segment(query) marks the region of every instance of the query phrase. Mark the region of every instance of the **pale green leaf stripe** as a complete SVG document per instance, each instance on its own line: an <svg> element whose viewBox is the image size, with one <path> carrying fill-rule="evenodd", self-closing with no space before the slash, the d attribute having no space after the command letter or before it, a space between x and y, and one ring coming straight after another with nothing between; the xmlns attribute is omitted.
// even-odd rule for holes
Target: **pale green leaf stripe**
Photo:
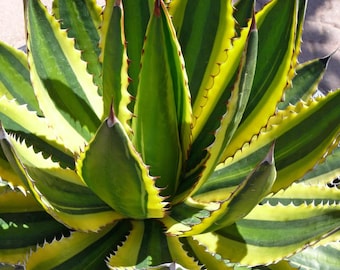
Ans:
<svg viewBox="0 0 340 270"><path fill-rule="evenodd" d="M27 104L28 110L36 111L39 115L41 112L32 87L31 85L30 78L27 61L27 55L22 52L11 47L0 41L0 55L1 53L0 62L0 97L4 95L9 99L15 99L17 103L22 104Z"/></svg>
<svg viewBox="0 0 340 270"><path fill-rule="evenodd" d="M194 198L201 199L208 197L214 197L218 198L217 195L225 196L225 194L231 194L235 189L251 172L254 168L260 161L259 157L263 157L269 150L270 145L268 144L263 147L259 149L254 153L247 155L243 158L235 162L228 163L219 165L213 173L209 178L194 195Z"/></svg>
<svg viewBox="0 0 340 270"><path fill-rule="evenodd" d="M303 182L307 184L326 184L339 177L340 177L340 169L339 165L340 155L340 147L338 147L334 149L334 150L326 159L323 163L319 164L311 171L306 174L299 182Z"/></svg>
<svg viewBox="0 0 340 270"><path fill-rule="evenodd" d="M318 185L312 186L309 184L302 183L298 184L294 184L293 184L285 190L281 190L277 193L271 196L266 197L262 202L263 203L269 202L271 205L275 205L279 204L287 205L293 203L294 205L309 204L319 205L320 204L324 205L329 204L340 204L340 189L327 187L326 185Z"/></svg>
<svg viewBox="0 0 340 270"><path fill-rule="evenodd" d="M313 240L321 239L330 233L335 232L340 228L340 204L334 204L319 205L315 206L311 204L307 205L304 204L297 206L291 204L287 206L281 205L272 206L268 204L256 206L251 213L242 220L235 223L238 230L245 239L248 244L266 247L271 247L288 246L298 243L309 242ZM229 229L225 227L225 232L228 234ZM219 233L223 234L223 228Z"/></svg>
<svg viewBox="0 0 340 270"><path fill-rule="evenodd" d="M279 205L275 206L266 205L258 206L244 219L239 221L235 224L215 232L194 236L193 238L198 241L210 251L215 254L219 254L224 259L232 258L239 263L249 265L268 264L289 256L311 244L317 244L317 241L335 232L339 229L340 213L340 205L314 206L310 205L308 206L302 205L297 207L292 205L286 206ZM333 241L339 236L335 236ZM230 246L234 247L231 250Z"/></svg>
<svg viewBox="0 0 340 270"><path fill-rule="evenodd" d="M99 45L99 28L101 24L101 9L97 4L95 0L78 0L74 1L56 0L53 3L53 14L60 21L62 29L67 29L69 37L75 38L75 47L82 52L81 58L86 62L89 73L94 75L94 83L99 87L98 91L101 95L102 91L101 66L98 59L100 52Z"/></svg>
<svg viewBox="0 0 340 270"><path fill-rule="evenodd" d="M308 248L302 251L289 258L289 261L292 266L297 267L302 270L318 269L322 264L322 270L338 270L340 263L340 241L336 242L330 243L324 246L320 246L316 248Z"/></svg>
<svg viewBox="0 0 340 270"><path fill-rule="evenodd" d="M33 252L27 265L28 269L91 269L106 269L105 260L116 247L124 241L130 230L131 226L129 221L123 221L111 226L107 227L96 233L78 232L73 232L70 236L58 241L57 239L51 243L46 243L43 247L39 247L36 252Z"/></svg>
<svg viewBox="0 0 340 270"><path fill-rule="evenodd" d="M89 188L79 185L71 183L42 170L30 167L27 167L27 173L34 181L34 185L39 192L43 195L44 199L48 201L51 206L61 212L76 215L87 214L110 211L113 210L96 196ZM56 185L59 189L54 189Z"/></svg>
<svg viewBox="0 0 340 270"><path fill-rule="evenodd" d="M284 96L284 100L278 104L278 109L284 109L290 104L295 105L301 100L307 101L314 93L317 88L317 86L321 79L324 73L327 66L328 60L329 62L330 56L325 58L317 59L301 64L297 67L296 74L292 81L291 87L285 90Z"/></svg>

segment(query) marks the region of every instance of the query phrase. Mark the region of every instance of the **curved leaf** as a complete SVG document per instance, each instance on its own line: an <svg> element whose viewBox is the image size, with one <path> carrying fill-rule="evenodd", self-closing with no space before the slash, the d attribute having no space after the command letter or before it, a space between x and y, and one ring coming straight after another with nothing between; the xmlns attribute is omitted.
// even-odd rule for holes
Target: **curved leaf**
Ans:
<svg viewBox="0 0 340 270"><path fill-rule="evenodd" d="M235 82L233 82L233 87L227 101L222 98L226 98L223 94L212 114L205 125L202 133L198 137L192 146L187 166L191 163L191 159L196 159L204 153L206 153L206 157L202 160L194 170L189 172L189 178L187 175L183 182L184 186L192 186L191 194L194 194L209 177L219 161L221 155L233 136L240 122L248 100L255 72L257 53L258 40L257 35L256 24L253 18L249 32L247 41L241 58L241 62L236 75ZM209 145L205 145L206 139L212 137L213 131L213 142ZM195 182L189 181L190 174L195 174L194 178ZM216 119L221 119L218 128L216 125ZM197 170L199 170L200 176L196 181ZM220 114L222 109L223 115ZM228 93L229 91L224 91Z"/></svg>
<svg viewBox="0 0 340 270"><path fill-rule="evenodd" d="M286 206L280 205L272 206L267 204L258 206L244 219L239 221L235 224L212 233L208 233L194 236L193 237L211 253L218 254L224 259L229 259L233 262L251 266L272 263L287 257L302 249L312 245L317 245L318 241L325 237L330 237L330 241L339 239L339 235L331 234L339 230L340 211L340 206L335 204L329 205L302 205L298 206L290 205Z"/></svg>
<svg viewBox="0 0 340 270"><path fill-rule="evenodd" d="M278 109L284 109L290 104L295 105L301 100L307 101L315 92L318 84L322 77L324 73L328 63L330 57L325 57L327 58L316 59L303 64L298 65L296 70L296 74L292 81L291 87L286 90L284 94L284 100L278 104Z"/></svg>
<svg viewBox="0 0 340 270"><path fill-rule="evenodd" d="M182 159L186 158L190 143L190 138L191 110L189 93L184 65L179 46L176 40L175 32L170 19L163 2L158 7L158 1L155 1L155 6L154 11L149 22L144 45L139 84L134 113L137 116L132 120L133 134L133 142L146 164L151 165L150 170L151 175L158 177L157 181L157 185L164 189L161 194L167 196L175 193L179 183L179 178L182 167Z"/></svg>
<svg viewBox="0 0 340 270"><path fill-rule="evenodd" d="M35 197L48 213L61 222L72 228L87 231L96 231L100 228L122 217L114 211L94 194L89 188L87 188L80 178L73 170L61 168L58 164L49 159L45 159L40 153L35 153L32 148L27 148L25 144L18 142L14 139L10 137L9 149L16 161L11 163L12 166L15 166L30 188ZM58 189L54 188L58 185ZM80 201L79 197L83 198Z"/></svg>
<svg viewBox="0 0 340 270"><path fill-rule="evenodd" d="M47 144L48 144L54 148L56 148L53 152L57 155L56 151L63 153L58 156L64 156L61 158L65 160L68 158L65 156L70 156L71 152L64 147L69 145L56 135L54 130L50 127L47 121L43 118L38 116L36 112L32 111L29 111L27 105L21 105L17 104L14 100L10 100L4 96L0 98L0 108L1 126L7 130L9 130L17 134L19 134L24 138L32 138L34 135L38 137Z"/></svg>
<svg viewBox="0 0 340 270"><path fill-rule="evenodd" d="M339 268L340 262L340 241L336 242L330 243L324 246L321 246L316 248L310 247L300 252L289 258L290 264L302 270L313 269L317 269L322 265L323 270L335 270Z"/></svg>
<svg viewBox="0 0 340 270"><path fill-rule="evenodd" d="M130 229L129 221L123 221L111 226L107 227L96 233L72 232L69 237L64 237L59 240L55 240L51 243L45 243L34 252L32 253L26 266L29 269L80 269L106 269L105 258L124 240Z"/></svg>
<svg viewBox="0 0 340 270"><path fill-rule="evenodd" d="M159 218L164 216L164 208L163 198L159 196L159 189L155 187L155 180L149 174L148 168L144 164L141 158L134 148L123 128L118 120L115 116L112 110L109 118L103 122L95 137L87 147L85 152L77 162L78 171L86 183L98 196L115 210L125 216L138 219L143 218Z"/></svg>
<svg viewBox="0 0 340 270"><path fill-rule="evenodd" d="M203 203L188 199L184 202L173 207L169 216L165 218L165 223L168 229L167 232L172 235L187 236L191 236L202 233L216 230L220 228L231 224L247 215L262 199L270 190L275 180L276 174L273 157L273 147L267 155L247 177L234 189L232 193L227 193L224 198L219 201Z"/></svg>
<svg viewBox="0 0 340 270"><path fill-rule="evenodd" d="M333 152L329 154L322 164L317 164L315 168L303 176L303 178L299 180L299 182L303 182L307 184L326 184L340 176L340 169L339 165L340 155L340 147L336 147L333 151Z"/></svg>
<svg viewBox="0 0 340 270"><path fill-rule="evenodd" d="M5 263L16 264L20 262L23 263L26 259L31 250L35 250L38 244L41 244L45 241L50 241L55 237L59 237L62 235L68 235L69 229L56 221L44 211L42 207L37 203L33 196L29 194L25 196L20 192L11 190L7 190L0 193L0 262Z"/></svg>
<svg viewBox="0 0 340 270"><path fill-rule="evenodd" d="M294 53L297 30L297 25L298 1L279 1L275 0L268 3L260 12L256 14L256 21L258 26L259 36L259 41L258 58L255 75L250 97L241 123L232 140L225 150L221 160L222 162L228 157L233 156L237 150L241 148L244 143L251 141L252 137L257 134L267 123L268 118L275 113L277 103L281 100L284 90L294 75ZM275 27L271 26L273 21L275 21Z"/></svg>
<svg viewBox="0 0 340 270"><path fill-rule="evenodd" d="M239 179L238 175L245 175L250 172L257 162L256 157L269 147L272 141L276 141L275 153L274 157L277 170L277 179L274 184L273 189L274 192L280 189L288 186L293 182L298 180L318 163L324 159L338 144L339 137L340 109L337 105L340 101L340 91L335 91L324 97L309 100L308 103L301 102L294 106L290 106L284 111L280 111L270 119L267 128L263 130L259 136L254 138L250 144L245 144L243 148L235 154L234 158L226 160L225 164L219 166L213 175L211 179L219 178L229 180L235 175ZM322 115L323 121L318 121ZM304 136L300 134L309 134Z"/></svg>
<svg viewBox="0 0 340 270"><path fill-rule="evenodd" d="M67 38L67 32L61 30L58 22L44 9L39 1L29 1L28 10L28 51L29 63L31 70L31 78L40 107L50 124L57 130L64 130L57 135L66 140L73 141L74 146L71 151L79 152L84 140L88 140L90 135L85 131L87 129L94 133L99 124L103 114L102 101L92 80L86 69L86 63L81 60L81 53L74 48L74 41ZM79 123L84 127L80 127Z"/></svg>

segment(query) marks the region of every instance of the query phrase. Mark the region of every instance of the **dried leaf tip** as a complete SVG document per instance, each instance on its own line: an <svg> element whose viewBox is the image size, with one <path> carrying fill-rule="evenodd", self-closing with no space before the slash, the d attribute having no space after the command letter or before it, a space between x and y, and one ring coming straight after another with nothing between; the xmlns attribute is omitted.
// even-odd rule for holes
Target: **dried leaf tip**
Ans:
<svg viewBox="0 0 340 270"><path fill-rule="evenodd" d="M107 119L107 124L109 128L113 127L117 121L117 119L115 115L113 104L113 102L111 102L110 109L109 117Z"/></svg>
<svg viewBox="0 0 340 270"><path fill-rule="evenodd" d="M6 133L4 129L1 120L0 122L0 140L6 139Z"/></svg>
<svg viewBox="0 0 340 270"><path fill-rule="evenodd" d="M114 6L117 7L117 6L120 7L122 6L122 3L121 2L123 1L119 0L115 0Z"/></svg>
<svg viewBox="0 0 340 270"><path fill-rule="evenodd" d="M251 31L253 31L257 30L256 20L255 15L255 10L253 9L252 17L251 28L250 27Z"/></svg>
<svg viewBox="0 0 340 270"><path fill-rule="evenodd" d="M326 70L329 62L329 61L333 56L333 55L339 51L340 51L340 46L328 55L324 57L319 59L319 60L324 66Z"/></svg>
<svg viewBox="0 0 340 270"><path fill-rule="evenodd" d="M275 141L274 141L271 146L269 151L267 155L263 161L264 162L266 162L271 165L274 163L274 153L275 145Z"/></svg>
<svg viewBox="0 0 340 270"><path fill-rule="evenodd" d="M154 14L156 17L160 17L161 11L161 1L163 0L155 0L154 13Z"/></svg>

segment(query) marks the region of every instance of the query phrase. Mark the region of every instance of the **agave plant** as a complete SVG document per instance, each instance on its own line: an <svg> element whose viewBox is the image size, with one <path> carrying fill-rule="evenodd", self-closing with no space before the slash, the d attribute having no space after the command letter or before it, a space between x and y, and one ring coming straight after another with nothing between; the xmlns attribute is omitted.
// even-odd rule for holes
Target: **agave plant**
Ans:
<svg viewBox="0 0 340 270"><path fill-rule="evenodd" d="M0 262L7 264L23 264L28 269L185 268L231 269L264 265L271 269L290 269L294 266L330 269L339 265L340 191L332 180L340 176L340 105L340 90L335 90L324 96L315 97L317 85L325 70L329 57L299 64L297 59L300 48L306 1L271 1L255 14L253 1L241 0L235 4L230 0L208 1L186 0L165 3L159 0L108 0L103 10L92 0L57 0L53 1L52 16L38 0L29 0L27 4L27 54L0 43L0 142ZM308 258L320 256L316 263Z"/></svg>

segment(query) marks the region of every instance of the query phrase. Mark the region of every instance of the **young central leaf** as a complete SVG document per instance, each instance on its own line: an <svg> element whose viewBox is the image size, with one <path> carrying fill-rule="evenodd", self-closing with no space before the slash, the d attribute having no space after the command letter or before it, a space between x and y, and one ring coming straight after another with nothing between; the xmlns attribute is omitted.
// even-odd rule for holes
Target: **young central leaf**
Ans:
<svg viewBox="0 0 340 270"><path fill-rule="evenodd" d="M139 155L135 150L124 129L112 110L108 119L102 123L95 137L87 147L85 152L78 161L77 166L78 171L82 176L87 185L105 202L115 210L124 216L138 219L151 218L159 218L163 217L164 213L163 209L164 203L162 203L163 198L159 196L159 191L154 184L154 179L150 176L147 168L143 163Z"/></svg>
<svg viewBox="0 0 340 270"><path fill-rule="evenodd" d="M142 58L142 64L140 74L140 79L134 113L137 117L133 119L134 143L137 149L142 155L144 162L150 166L151 175L158 177L156 184L159 188L164 188L162 195L169 195L174 194L178 185L179 175L181 169L182 157L186 155L186 152L189 146L190 122L190 105L189 92L187 87L184 66L178 44L176 42L175 34L169 18L164 11L165 7L162 3L159 7L156 1L154 14L151 17L147 29Z"/></svg>

